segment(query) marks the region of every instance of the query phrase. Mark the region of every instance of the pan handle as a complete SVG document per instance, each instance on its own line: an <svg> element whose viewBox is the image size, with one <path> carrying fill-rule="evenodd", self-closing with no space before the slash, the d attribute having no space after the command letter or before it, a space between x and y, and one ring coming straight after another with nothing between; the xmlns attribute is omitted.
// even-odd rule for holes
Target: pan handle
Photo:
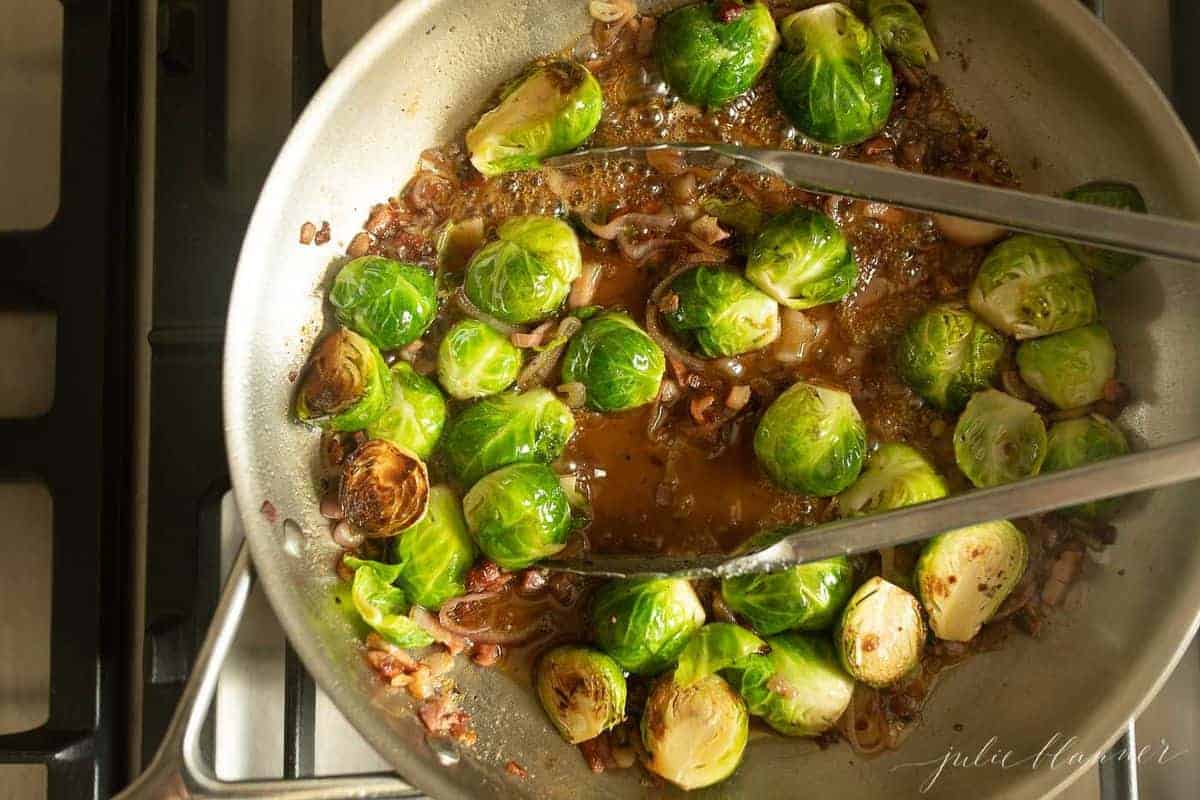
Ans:
<svg viewBox="0 0 1200 800"><path fill-rule="evenodd" d="M243 542L228 576L211 623L167 732L152 762L134 782L117 796L118 800L182 800L272 798L283 800L339 800L420 797L420 793L392 774L335 776L299 779L269 779L229 782L220 780L201 755L199 744L203 725L214 696L220 670L235 636L255 580L254 570L247 545Z"/></svg>

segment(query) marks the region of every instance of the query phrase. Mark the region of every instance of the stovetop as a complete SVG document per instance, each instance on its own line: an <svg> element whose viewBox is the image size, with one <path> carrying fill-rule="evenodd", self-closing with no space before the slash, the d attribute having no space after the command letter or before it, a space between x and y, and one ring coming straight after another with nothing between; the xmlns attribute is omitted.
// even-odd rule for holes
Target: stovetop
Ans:
<svg viewBox="0 0 1200 800"><path fill-rule="evenodd" d="M221 577L240 537L228 485L220 415L220 362L226 304L241 236L261 184L294 119L326 74L393 0L123 0L61 4L0 0L0 172L15 190L0 193L0 232L0 249L0 508L0 608L15 609L0 621L0 797L107 797L154 754L215 605ZM381 770L385 766L307 678L261 593L255 593L222 677L206 747L219 776L229 779ZM1184 120L1200 131L1200 52L1186 32L1200 32L1200 3L1165 0L1096 0L1109 24L1177 101ZM1137 725L1142 743L1166 741L1176 750L1200 747L1200 653L1194 645L1171 681ZM1200 760L1183 758L1140 772L1142 792L1153 799L1192 796L1200 780ZM1102 796L1095 773L1063 795L1073 800Z"/></svg>

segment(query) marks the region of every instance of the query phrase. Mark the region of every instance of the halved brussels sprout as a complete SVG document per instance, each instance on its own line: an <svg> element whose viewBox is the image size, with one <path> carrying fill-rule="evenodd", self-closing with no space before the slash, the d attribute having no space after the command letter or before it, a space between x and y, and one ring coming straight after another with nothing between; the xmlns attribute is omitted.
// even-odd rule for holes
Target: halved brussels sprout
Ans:
<svg viewBox="0 0 1200 800"><path fill-rule="evenodd" d="M834 635L842 665L851 676L872 687L883 688L896 683L918 665L924 645L926 632L917 599L908 592L880 577L874 577L859 587L845 608Z"/></svg>
<svg viewBox="0 0 1200 800"><path fill-rule="evenodd" d="M512 325L539 321L554 313L563 303L570 291L571 283L581 274L582 260L576 235L567 223L553 217L524 216L509 218L497 228L497 239L477 250L467 266L464 289L469 301L488 314Z"/></svg>
<svg viewBox="0 0 1200 800"><path fill-rule="evenodd" d="M1024 534L1008 521L997 521L943 533L926 543L914 571L914 582L934 633L940 639L962 642L970 641L993 615L1022 578L1028 562L1028 545Z"/></svg>
<svg viewBox="0 0 1200 800"><path fill-rule="evenodd" d="M434 320L438 311L435 282L432 274L423 267L378 256L362 256L349 262L339 270L329 294L329 300L335 308L338 319L345 325L369 339L382 350L391 350L403 347L420 337Z"/></svg>
<svg viewBox="0 0 1200 800"><path fill-rule="evenodd" d="M372 538L388 537L412 525L425 513L428 505L430 484L425 464L415 456L384 440L372 439L356 448L343 467L339 487L339 502L346 519Z"/></svg>
<svg viewBox="0 0 1200 800"><path fill-rule="evenodd" d="M1128 454L1130 447L1124 434L1114 423L1102 416L1094 414L1086 417L1059 422L1051 427L1048 438L1047 453L1042 471L1049 473L1069 469ZM1061 509L1058 513L1087 519L1103 521L1115 514L1121 502L1121 498L1111 498Z"/></svg>
<svg viewBox="0 0 1200 800"><path fill-rule="evenodd" d="M473 319L465 319L455 324L439 344L437 364L439 381L449 394L457 399L471 399L501 392L516 381L522 365L522 353L509 339L483 322Z"/></svg>
<svg viewBox="0 0 1200 800"><path fill-rule="evenodd" d="M398 361L391 368L392 395L390 404L385 412L367 427L368 438L382 439L411 452L421 459L427 459L433 452L444 427L447 415L446 403L440 391L432 381L416 372L408 362Z"/></svg>
<svg viewBox="0 0 1200 800"><path fill-rule="evenodd" d="M406 614L410 605L403 590L393 585L400 567L346 556L343 562L355 572L351 588L351 596L354 607L369 626L397 647L406 648L417 648L432 645L434 638Z"/></svg>
<svg viewBox="0 0 1200 800"><path fill-rule="evenodd" d="M957 465L975 486L982 488L1003 484L1038 475L1046 455L1047 439L1045 424L1033 406L997 390L985 390L973 396L957 423L954 434L954 446Z"/></svg>
<svg viewBox="0 0 1200 800"><path fill-rule="evenodd" d="M674 92L687 102L702 106L721 106L752 88L780 41L770 10L765 3L734 0L714 0L677 8L660 18L655 34L654 54L665 78Z"/></svg>
<svg viewBox="0 0 1200 800"><path fill-rule="evenodd" d="M908 0L867 0L867 15L872 29L878 37L885 51L914 65L923 67L940 59L920 14Z"/></svg>
<svg viewBox="0 0 1200 800"><path fill-rule="evenodd" d="M1016 235L996 245L986 257L969 290L968 301L974 311L999 330L1020 340L1052 334L1092 323L1097 317L1096 301L1085 269L1064 244L1056 240L1028 235Z"/></svg>
<svg viewBox="0 0 1200 800"><path fill-rule="evenodd" d="M729 681L745 701L750 714L760 717L775 730L787 736L816 736L832 728L847 708L853 694L855 682L839 663L836 651L825 635L790 633L768 639L769 654L750 656L728 671Z"/></svg>
<svg viewBox="0 0 1200 800"><path fill-rule="evenodd" d="M737 273L722 268L702 266L683 273L672 281L670 289L678 298L678 306L662 315L673 331L692 340L700 353L706 357L735 356L765 347L777 339L780 332L779 305Z"/></svg>
<svg viewBox="0 0 1200 800"><path fill-rule="evenodd" d="M950 303L932 307L911 323L901 338L897 353L898 370L904 382L926 401L943 411L960 412L975 391L991 386L997 375L1006 347L1006 339L962 304Z"/></svg>
<svg viewBox="0 0 1200 800"><path fill-rule="evenodd" d="M866 429L849 393L798 381L774 401L762 417L754 438L754 449L759 463L775 483L790 491L825 497L836 495L854 482L861 470L866 450Z"/></svg>
<svg viewBox="0 0 1200 800"><path fill-rule="evenodd" d="M860 142L878 133L886 123L893 105L894 79L891 66L884 54L878 39L844 4L833 2L796 12L783 20L780 26L784 44L775 88L784 112L806 136L827 145L844 145Z"/></svg>
<svg viewBox="0 0 1200 800"><path fill-rule="evenodd" d="M625 669L638 675L653 675L670 667L690 638L705 623L705 611L691 585L686 580L669 578L637 578L610 582L597 592L593 602L591 618L596 643Z"/></svg>
<svg viewBox="0 0 1200 800"><path fill-rule="evenodd" d="M431 490L427 510L423 516L392 542L392 556L399 568L395 579L413 601L427 608L437 610L446 600L466 594L465 575L475 561L477 551L466 525L459 499L451 489L445 486L436 486Z"/></svg>
<svg viewBox="0 0 1200 800"><path fill-rule="evenodd" d="M915 448L899 443L883 443L868 458L866 466L857 482L838 496L840 514L845 518L888 511L945 497L949 493L946 484L930 463Z"/></svg>
<svg viewBox="0 0 1200 800"><path fill-rule="evenodd" d="M511 464L485 476L474 485L463 499L463 511L469 528L483 553L498 565L509 570L523 569L558 552L565 546L571 523L571 507L557 477L550 468L542 464Z"/></svg>
<svg viewBox="0 0 1200 800"><path fill-rule="evenodd" d="M555 61L544 65L536 66L506 87L498 106L485 114L467 133L466 140L472 163L483 175L492 177L506 172L539 168L542 159L569 151L583 143L594 131L602 115L603 97L600 85L584 66L571 61Z"/></svg>
<svg viewBox="0 0 1200 800"><path fill-rule="evenodd" d="M628 315L617 312L607 312L587 320L568 345L562 368L562 383L582 383L587 389L587 405L596 411L611 412L627 410L653 401L658 393L665 369L665 356L659 347Z"/></svg>
<svg viewBox="0 0 1200 800"><path fill-rule="evenodd" d="M835 222L827 216L805 208L795 208L771 219L756 236L749 249L745 276L759 288L783 305L800 310L841 300L853 290L858 280L858 267L848 243Z"/></svg>
<svg viewBox="0 0 1200 800"><path fill-rule="evenodd" d="M1146 214L1147 207L1144 199L1137 187L1129 183L1113 181L1094 181L1082 185L1065 193L1064 199ZM1066 243L1072 254L1089 270L1110 277L1116 277L1130 270L1142 260L1140 256L1074 243Z"/></svg>
<svg viewBox="0 0 1200 800"><path fill-rule="evenodd" d="M391 394L389 372L385 359L370 341L347 329L341 328L322 339L311 353L298 389L295 405L296 416L301 421L332 431L355 431L365 429L387 409Z"/></svg>
<svg viewBox="0 0 1200 800"><path fill-rule="evenodd" d="M645 764L647 769L685 790L690 790L712 785L729 777L740 763L748 737L749 723L746 706L740 696L718 675L710 675L687 686L682 686L666 675L656 683L647 700L641 721L642 740L649 757Z"/></svg>
<svg viewBox="0 0 1200 800"><path fill-rule="evenodd" d="M560 455L575 430L575 422L571 410L550 391L543 388L537 388L521 393L506 393L482 399L450 420L443 438L441 449L451 473L464 485L470 485L489 472L513 463L549 463Z"/></svg>
<svg viewBox="0 0 1200 800"><path fill-rule="evenodd" d="M721 586L722 596L731 609L743 617L762 635L771 635L793 629L808 631L824 630L831 626L854 590L854 570L846 556L839 557L802 564L778 572L746 575L723 579Z"/></svg>
<svg viewBox="0 0 1200 800"><path fill-rule="evenodd" d="M625 716L626 694L626 681L619 665L604 653L582 646L567 645L557 647L543 654L536 665L535 682L538 696L547 715L566 741L572 744L578 744L593 738L622 722Z"/></svg>
<svg viewBox="0 0 1200 800"><path fill-rule="evenodd" d="M742 663L748 656L766 653L769 649L765 641L750 631L736 624L717 622L704 625L690 639L679 655L674 679L680 686L687 686L704 677Z"/></svg>
<svg viewBox="0 0 1200 800"><path fill-rule="evenodd" d="M752 201L744 199L728 200L717 197L706 197L701 202L701 206L706 214L714 216L722 227L731 229L741 236L749 238L755 236L766 222L765 215L761 208Z"/></svg>
<svg viewBox="0 0 1200 800"><path fill-rule="evenodd" d="M1085 406L1103 399L1105 385L1114 377L1116 366L1116 350L1107 329L1098 323L1022 343L1017 351L1016 360L1022 380L1058 408L1066 410Z"/></svg>

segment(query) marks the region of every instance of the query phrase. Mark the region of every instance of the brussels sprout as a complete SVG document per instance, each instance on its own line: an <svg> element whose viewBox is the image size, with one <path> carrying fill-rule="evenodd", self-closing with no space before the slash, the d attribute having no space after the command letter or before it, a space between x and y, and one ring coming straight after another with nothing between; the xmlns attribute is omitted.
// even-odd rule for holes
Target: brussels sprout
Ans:
<svg viewBox="0 0 1200 800"><path fill-rule="evenodd" d="M625 677L617 663L607 655L587 647L568 645L554 648L541 656L536 668L535 681L538 696L547 715L566 741L577 744L595 737L620 723L625 718L626 688Z"/></svg>
<svg viewBox="0 0 1200 800"><path fill-rule="evenodd" d="M798 381L774 401L762 417L754 438L754 449L759 463L775 483L790 491L826 497L836 495L854 482L861 470L866 450L866 433L864 424L850 396L842 391Z"/></svg>
<svg viewBox="0 0 1200 800"><path fill-rule="evenodd" d="M746 278L783 305L800 310L841 300L849 294L856 284L858 276L857 264L846 240L835 222L825 215L803 208L795 208L770 220L757 235L749 249L746 271Z"/></svg>
<svg viewBox="0 0 1200 800"><path fill-rule="evenodd" d="M1048 473L1077 467L1128 454L1130 450L1126 437L1116 425L1102 416L1093 414L1087 417L1063 421L1055 424L1049 431L1046 458L1042 470ZM1111 498L1061 509L1058 513L1093 520L1103 521L1115 514L1120 504L1120 498Z"/></svg>
<svg viewBox="0 0 1200 800"><path fill-rule="evenodd" d="M867 0L867 14L872 29L879 39L885 51L916 66L923 67L940 59L919 12L906 0Z"/></svg>
<svg viewBox="0 0 1200 800"><path fill-rule="evenodd" d="M784 46L776 82L776 90L783 111L804 134L821 143L838 146L860 142L878 133L886 123L893 105L894 83L892 69L876 36L841 3L826 3L791 14L780 25Z"/></svg>
<svg viewBox="0 0 1200 800"><path fill-rule="evenodd" d="M981 488L999 485L1038 475L1046 454L1047 438L1044 422L1033 406L996 390L985 390L973 396L957 423L954 433L954 446L957 465L974 485Z"/></svg>
<svg viewBox="0 0 1200 800"><path fill-rule="evenodd" d="M399 361L391 367L392 396L390 405L384 413L367 427L367 433L370 439L382 439L410 452L422 459L427 459L432 453L442 432L447 416L446 403L440 391L433 382L416 372L408 362Z"/></svg>
<svg viewBox="0 0 1200 800"><path fill-rule="evenodd" d="M683 273L672 281L670 289L678 298L677 307L663 315L672 330L693 340L698 351L706 357L735 356L765 347L774 341L781 331L778 304L738 274L726 269L701 266Z"/></svg>
<svg viewBox="0 0 1200 800"><path fill-rule="evenodd" d="M673 91L689 103L702 106L720 106L749 90L759 77L778 45L779 37L771 12L765 3L734 0L715 0L682 7L668 13L659 20L654 40L654 54L665 78Z"/></svg>
<svg viewBox="0 0 1200 800"><path fill-rule="evenodd" d="M721 586L722 595L729 607L744 618L762 635L771 635L793 629L808 631L824 630L830 627L854 590L854 571L847 557L839 557L798 565L778 572L746 575L723 579Z"/></svg>
<svg viewBox="0 0 1200 800"><path fill-rule="evenodd" d="M328 335L317 344L309 358L296 396L295 411L298 420L334 431L361 431L383 414L391 397L389 372L385 359L372 343L352 331L342 328Z"/></svg>
<svg viewBox="0 0 1200 800"><path fill-rule="evenodd" d="M1017 351L1016 360L1022 380L1058 408L1066 410L1088 405L1103 398L1105 384L1114 377L1116 365L1116 351L1108 332L1101 324L1093 324L1042 338L1023 342Z"/></svg>
<svg viewBox="0 0 1200 800"><path fill-rule="evenodd" d="M926 543L914 571L914 582L934 633L940 639L962 642L970 641L993 615L1022 578L1028 562L1028 546L1024 534L1008 521L996 521L943 533Z"/></svg>
<svg viewBox="0 0 1200 800"><path fill-rule="evenodd" d="M943 304L931 308L911 323L902 336L897 353L898 370L903 380L926 401L943 411L960 412L973 393L991 385L997 375L1006 347L1005 338L961 304Z"/></svg>
<svg viewBox="0 0 1200 800"><path fill-rule="evenodd" d="M917 451L908 445L897 443L885 443L869 456L866 466L857 482L839 495L839 509L843 518L888 511L945 497L949 492L942 478L928 461Z"/></svg>
<svg viewBox="0 0 1200 800"><path fill-rule="evenodd" d="M1129 183L1109 181L1096 181L1081 185L1065 193L1064 197L1069 200L1140 213L1147 213L1146 203L1137 187ZM1141 261L1141 256L1106 250L1097 247L1072 243L1066 243L1072 253L1088 270L1110 277L1116 277L1130 270Z"/></svg>
<svg viewBox="0 0 1200 800"><path fill-rule="evenodd" d="M549 463L560 455L574 431L575 423L571 410L550 391L542 387L522 393L506 393L482 399L450 420L443 438L441 449L447 465L454 476L465 485L472 484L484 475L500 467L516 463Z"/></svg>
<svg viewBox="0 0 1200 800"><path fill-rule="evenodd" d="M985 259L969 291L968 300L971 308L997 329L1018 339L1035 338L1089 324L1097 318L1096 302L1086 271L1061 241L1019 234L995 246Z"/></svg>
<svg viewBox="0 0 1200 800"><path fill-rule="evenodd" d="M389 565L345 556L344 563L355 571L351 589L352 602L363 620L373 629L390 642L401 648L416 648L432 645L434 638L407 615L409 604L403 590L392 585L400 569L398 565Z"/></svg>
<svg viewBox="0 0 1200 800"><path fill-rule="evenodd" d="M369 537L388 537L416 522L427 510L430 486L425 464L413 455L384 440L372 439L357 447L343 466L339 487L339 502L347 520L359 528Z"/></svg>
<svg viewBox="0 0 1200 800"><path fill-rule="evenodd" d="M705 622L705 611L692 587L686 580L667 578L637 578L612 582L601 588L594 598L591 617L596 643L625 669L638 675L653 675L670 667L690 638Z"/></svg>
<svg viewBox="0 0 1200 800"><path fill-rule="evenodd" d="M423 516L392 542L392 555L399 568L396 579L411 600L427 608L437 610L446 600L466 594L465 575L476 559L476 547L467 529L458 497L446 486L437 486L431 490L427 510Z"/></svg>
<svg viewBox="0 0 1200 800"><path fill-rule="evenodd" d="M557 61L535 67L506 87L498 106L482 116L466 135L466 142L474 167L489 177L512 171L535 169L540 166L541 159L567 152L583 143L593 132L602 117L603 97L600 85L586 68L576 62Z"/></svg>
<svg viewBox="0 0 1200 800"><path fill-rule="evenodd" d="M487 475L476 483L463 499L463 510L468 526L483 553L500 566L509 570L524 569L537 561L556 554L565 546L571 523L571 507L557 477L550 468L542 464L511 464Z"/></svg>
<svg viewBox="0 0 1200 800"><path fill-rule="evenodd" d="M723 227L731 229L743 237L751 237L756 235L765 223L765 216L760 207L753 202L744 199L734 200L726 200L715 197L707 197L701 201L701 206L706 214L714 216Z"/></svg>
<svg viewBox="0 0 1200 800"><path fill-rule="evenodd" d="M849 705L854 690L855 680L843 670L833 646L825 635L791 633L770 638L767 643L770 649L769 654L751 656L727 672L729 680L744 700L750 713L761 718L776 731L787 736L816 736L832 728Z"/></svg>
<svg viewBox="0 0 1200 800"><path fill-rule="evenodd" d="M432 274L423 267L378 256L364 256L353 259L339 270L328 298L335 308L337 317L343 324L369 339L382 350L391 350L405 346L420 337L434 320L438 311L435 282Z"/></svg>
<svg viewBox="0 0 1200 800"><path fill-rule="evenodd" d="M450 395L458 399L470 399L498 393L514 383L521 369L522 355L509 339L481 321L466 319L455 324L445 336L438 348L438 377L441 384Z"/></svg>
<svg viewBox="0 0 1200 800"><path fill-rule="evenodd" d="M853 595L843 612L834 635L842 665L854 678L872 687L883 688L897 682L919 664L926 633L917 599L908 592L879 577L874 577L862 585Z"/></svg>
<svg viewBox="0 0 1200 800"><path fill-rule="evenodd" d="M587 405L596 411L611 412L627 410L653 401L658 393L665 368L665 357L658 345L625 313L608 312L589 319L571 340L565 355L562 370L562 383L582 383L587 389Z"/></svg>
<svg viewBox="0 0 1200 800"><path fill-rule="evenodd" d="M642 740L649 757L644 766L651 771L687 791L712 785L729 777L740 763L748 737L749 728L747 709L741 697L718 675L710 675L687 686L681 686L668 676L657 681L647 700L641 721Z"/></svg>
<svg viewBox="0 0 1200 800"><path fill-rule="evenodd" d="M735 624L717 622L704 625L693 635L679 655L674 679L680 686L687 686L704 677L742 663L750 655L766 653L769 649L765 641L747 629Z"/></svg>
<svg viewBox="0 0 1200 800"><path fill-rule="evenodd" d="M464 289L469 301L488 314L513 325L538 321L554 313L569 294L571 283L581 274L582 263L577 236L567 223L551 217L523 216L508 219L497 228L497 238L475 252L467 267Z"/></svg>

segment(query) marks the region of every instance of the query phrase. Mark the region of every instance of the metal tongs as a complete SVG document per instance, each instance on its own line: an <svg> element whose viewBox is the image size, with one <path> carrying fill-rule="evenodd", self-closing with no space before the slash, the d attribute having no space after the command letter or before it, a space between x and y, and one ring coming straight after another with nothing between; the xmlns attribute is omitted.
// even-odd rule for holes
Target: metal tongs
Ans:
<svg viewBox="0 0 1200 800"><path fill-rule="evenodd" d="M785 528L753 540L757 550L725 555L664 557L589 555L573 560L544 562L543 566L556 570L612 577L669 574L693 579L772 571L813 560L880 549L925 539L945 531L999 519L1025 516L1200 478L1200 439L1195 439L1102 462L880 514L810 527ZM799 152L716 145L664 144L592 149L550 159L545 165L562 168L597 160L641 159L650 151L667 151L778 176L809 191L881 202L923 212L947 214L1108 249L1181 262L1200 262L1200 224L1156 215L1135 213L1023 192Z"/></svg>

